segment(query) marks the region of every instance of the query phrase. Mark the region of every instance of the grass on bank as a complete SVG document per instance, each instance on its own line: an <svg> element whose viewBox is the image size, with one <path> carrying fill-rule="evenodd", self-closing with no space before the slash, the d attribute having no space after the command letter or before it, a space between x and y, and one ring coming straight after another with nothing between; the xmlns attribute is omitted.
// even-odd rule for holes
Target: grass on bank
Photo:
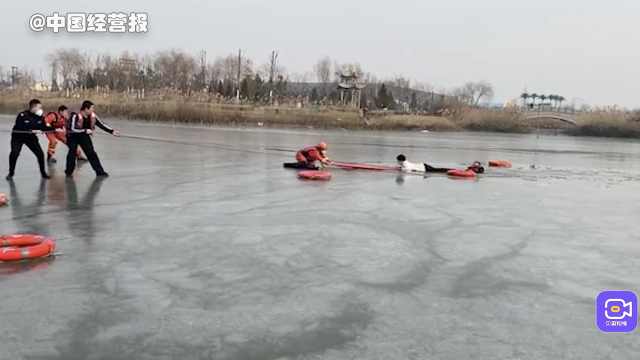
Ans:
<svg viewBox="0 0 640 360"><path fill-rule="evenodd" d="M622 138L640 138L640 120L635 113L629 113L618 111L600 111L580 114L577 119L577 126L567 129L566 133L571 135L580 136L615 137Z"/></svg>
<svg viewBox="0 0 640 360"><path fill-rule="evenodd" d="M332 128L373 130L486 131L510 133L523 133L536 131L540 129L557 129L570 135L585 136L640 138L640 118L639 114L616 111L582 113L578 115L577 126L570 125L556 120L524 120L518 111L483 109L460 109L447 116L383 114L370 114L366 122L357 111L333 107L306 107L301 109L283 106L277 107L254 105L241 105L218 103L193 97L169 96L150 96L143 100L139 100L121 93L107 95L90 92L68 98L56 93L3 91L0 94L0 112L14 114L26 108L26 102L33 97L38 97L43 101L46 111L54 111L60 104L64 104L75 110L86 97L96 102L100 115L148 121L171 122L210 125L285 127Z"/></svg>
<svg viewBox="0 0 640 360"><path fill-rule="evenodd" d="M172 122L210 125L255 126L260 124L264 126L285 127L341 128L348 129L397 130L416 130L447 131L460 130L459 126L447 118L438 116L416 115L371 115L366 122L356 110L313 106L300 109L288 107L276 107L253 105L222 104L198 101L189 101L182 98L138 100L116 95L107 97L99 96L86 96L95 102L99 113L104 116L126 118L147 121ZM62 103L76 110L83 98L67 98L46 93L26 94L0 93L0 113L15 113L25 109L27 100L36 96L42 101L46 111L53 111Z"/></svg>

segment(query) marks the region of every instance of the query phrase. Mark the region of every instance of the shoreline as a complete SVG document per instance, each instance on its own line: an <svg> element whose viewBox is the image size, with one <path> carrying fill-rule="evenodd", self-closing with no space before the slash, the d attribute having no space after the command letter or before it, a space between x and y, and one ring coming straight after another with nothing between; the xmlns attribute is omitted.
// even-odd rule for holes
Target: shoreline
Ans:
<svg viewBox="0 0 640 360"><path fill-rule="evenodd" d="M144 123L197 125L213 127L263 128L325 130L423 132L481 132L517 134L542 134L593 137L640 139L640 121L626 119L619 113L608 113L590 114L579 120L577 125L571 127L553 120L542 120L528 121L521 118L521 113L515 111L483 109L464 109L449 117L420 114L373 113L365 120L357 110L351 109L310 106L303 108L264 106L248 104L222 104L183 98L163 99L132 99L126 96L110 96L87 94L86 98L91 98L96 102L99 114L106 118L119 118ZM36 93L18 94L17 93L0 93L0 114L14 115L25 109L23 103L32 97L39 97L45 106L45 113L54 110L61 104L65 104L73 110L83 97L66 98L50 93Z"/></svg>

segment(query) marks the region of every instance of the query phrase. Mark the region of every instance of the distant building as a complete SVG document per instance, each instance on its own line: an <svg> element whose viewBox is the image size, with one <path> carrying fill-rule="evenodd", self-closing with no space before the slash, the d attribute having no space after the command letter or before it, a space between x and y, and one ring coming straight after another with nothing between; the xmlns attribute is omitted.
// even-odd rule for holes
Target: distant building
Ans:
<svg viewBox="0 0 640 360"><path fill-rule="evenodd" d="M45 92L50 90L50 87L48 83L41 81L37 82L36 82L29 88L33 91L41 92Z"/></svg>
<svg viewBox="0 0 640 360"><path fill-rule="evenodd" d="M361 91L367 86L360 81L358 74L354 72L349 71L345 71L340 74L340 80L338 84L338 89L340 92L340 101L343 106L349 106L355 108L360 108Z"/></svg>

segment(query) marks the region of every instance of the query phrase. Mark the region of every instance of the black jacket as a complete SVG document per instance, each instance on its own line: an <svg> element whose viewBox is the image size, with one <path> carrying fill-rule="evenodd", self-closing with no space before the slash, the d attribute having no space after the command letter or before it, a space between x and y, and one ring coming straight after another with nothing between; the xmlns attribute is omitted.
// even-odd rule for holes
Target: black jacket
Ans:
<svg viewBox="0 0 640 360"><path fill-rule="evenodd" d="M74 112L70 114L70 118L67 124L67 134L87 133L87 130L95 131L95 126L99 127L99 128L108 133L113 134L114 129L107 124L103 122L94 114L88 118L83 116L81 113L76 113Z"/></svg>
<svg viewBox="0 0 640 360"><path fill-rule="evenodd" d="M17 115L13 131L22 132L30 132L36 130L46 131L52 129L44 123L44 118L33 113L28 110L25 110Z"/></svg>

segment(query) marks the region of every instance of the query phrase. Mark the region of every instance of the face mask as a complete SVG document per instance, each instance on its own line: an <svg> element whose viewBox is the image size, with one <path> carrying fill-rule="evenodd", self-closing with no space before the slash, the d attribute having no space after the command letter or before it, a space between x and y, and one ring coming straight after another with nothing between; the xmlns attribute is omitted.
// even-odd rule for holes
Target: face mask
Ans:
<svg viewBox="0 0 640 360"><path fill-rule="evenodd" d="M43 114L43 110L41 109L39 109L35 111L34 114L38 116L42 116Z"/></svg>

